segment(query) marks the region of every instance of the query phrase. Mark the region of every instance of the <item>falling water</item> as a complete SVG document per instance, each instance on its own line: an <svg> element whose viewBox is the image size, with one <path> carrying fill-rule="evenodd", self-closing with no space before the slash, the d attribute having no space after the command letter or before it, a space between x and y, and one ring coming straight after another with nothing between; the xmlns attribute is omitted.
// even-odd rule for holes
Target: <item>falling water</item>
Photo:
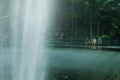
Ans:
<svg viewBox="0 0 120 80"><path fill-rule="evenodd" d="M7 1L0 0L1 4L3 5L1 11L4 9L3 13L7 7L8 11L7 13L6 11L7 14L2 13L2 18L6 16L7 16L7 17L9 21L9 25L10 31L9 38L10 46L12 51L11 53L11 57L12 63L11 61L12 69L11 73L12 75L12 80L47 80L45 79L46 71L47 57L46 55L47 49L45 46L48 39L47 38L48 33L47 29L51 26L52 17L53 13L53 6L52 8L53 3L52 0L5 0ZM2 4L3 3L7 3L7 5ZM5 16L3 16L4 14ZM39 75L38 73L39 71Z"/></svg>

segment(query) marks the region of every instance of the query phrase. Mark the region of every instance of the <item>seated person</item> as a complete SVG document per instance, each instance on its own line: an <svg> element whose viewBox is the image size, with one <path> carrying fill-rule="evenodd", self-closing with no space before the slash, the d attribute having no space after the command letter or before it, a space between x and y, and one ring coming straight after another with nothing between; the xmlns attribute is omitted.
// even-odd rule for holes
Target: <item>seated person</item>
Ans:
<svg viewBox="0 0 120 80"><path fill-rule="evenodd" d="M98 45L102 45L102 41L101 37L98 37L97 39L97 43Z"/></svg>

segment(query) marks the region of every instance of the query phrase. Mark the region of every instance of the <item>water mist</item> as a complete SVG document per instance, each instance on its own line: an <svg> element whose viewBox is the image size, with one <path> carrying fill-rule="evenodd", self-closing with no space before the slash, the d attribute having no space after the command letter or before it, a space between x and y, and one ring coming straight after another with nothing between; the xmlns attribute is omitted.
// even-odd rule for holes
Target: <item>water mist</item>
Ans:
<svg viewBox="0 0 120 80"><path fill-rule="evenodd" d="M12 55L12 70L12 79L15 80L46 80L45 77L47 60L46 51L47 53L47 48L45 48L46 43L48 39L47 38L48 33L47 29L50 28L52 19L52 17L51 15L53 11L53 6L52 8L53 2L49 0L12 0L8 3L10 3L10 17L11 33L11 37ZM36 73L40 70L39 75ZM37 77L38 75L40 77Z"/></svg>

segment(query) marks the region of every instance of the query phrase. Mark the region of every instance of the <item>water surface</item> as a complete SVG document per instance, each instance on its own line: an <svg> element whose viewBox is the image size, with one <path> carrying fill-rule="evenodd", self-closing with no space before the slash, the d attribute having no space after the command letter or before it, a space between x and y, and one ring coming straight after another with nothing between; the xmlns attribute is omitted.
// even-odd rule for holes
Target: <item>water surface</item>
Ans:
<svg viewBox="0 0 120 80"><path fill-rule="evenodd" d="M46 76L47 80L108 80L115 80L120 79L120 75L119 77L120 71L120 56L119 52L113 51L95 50L86 49L82 49L64 48L50 48L49 50L44 53L47 55L47 60L45 63L43 60L43 64L46 63L47 63L46 73L45 78ZM13 55L10 55L14 53L8 48L1 48L0 51L0 76L1 80L13 80L12 75L13 77L14 70L12 70L12 65L13 65L12 61ZM39 68L41 66L41 62L39 62L40 58L39 57L37 65L36 78L37 76L36 80L40 80L40 76L39 75L41 72ZM16 57L15 55L16 62L20 63L19 62L20 56L18 55ZM17 54L21 54L20 53L19 51L15 53Z"/></svg>

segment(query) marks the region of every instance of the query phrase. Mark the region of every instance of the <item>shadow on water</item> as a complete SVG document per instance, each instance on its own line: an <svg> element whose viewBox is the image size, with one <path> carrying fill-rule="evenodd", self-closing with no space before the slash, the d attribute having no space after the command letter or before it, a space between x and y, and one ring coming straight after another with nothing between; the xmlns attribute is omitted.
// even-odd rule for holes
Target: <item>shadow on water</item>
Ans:
<svg viewBox="0 0 120 80"><path fill-rule="evenodd" d="M112 71L105 69L107 70L97 71L88 70L86 69L87 70L75 69L66 69L54 68L50 68L52 69L48 70L48 76L47 76L49 80L119 80L120 78L120 74L119 76L120 72L116 72L111 70Z"/></svg>
<svg viewBox="0 0 120 80"><path fill-rule="evenodd" d="M49 64L47 75L47 78L50 80L120 80L120 67L119 63L120 59L120 55L119 52L111 51L92 50L82 49L56 49L51 52L52 54L50 55Z"/></svg>
<svg viewBox="0 0 120 80"><path fill-rule="evenodd" d="M46 70L46 74L45 76L47 80L120 80L120 56L119 52L111 51L96 50L80 49L64 49L61 48L57 49L51 49L47 51L49 51L47 55L48 55L48 62ZM14 75L13 74L13 69L11 63L11 59L9 53L11 52L8 50L3 50L2 48L0 55L0 80L15 80L12 78L16 76ZM36 74L37 79L35 80L40 80L41 68L40 69L41 64L36 64L38 65L37 68Z"/></svg>
<svg viewBox="0 0 120 80"><path fill-rule="evenodd" d="M92 80L96 80L98 76L96 73L96 72L88 70L83 70L71 69L67 69L53 68L54 69L51 68L48 73L49 80L87 80L91 79Z"/></svg>

